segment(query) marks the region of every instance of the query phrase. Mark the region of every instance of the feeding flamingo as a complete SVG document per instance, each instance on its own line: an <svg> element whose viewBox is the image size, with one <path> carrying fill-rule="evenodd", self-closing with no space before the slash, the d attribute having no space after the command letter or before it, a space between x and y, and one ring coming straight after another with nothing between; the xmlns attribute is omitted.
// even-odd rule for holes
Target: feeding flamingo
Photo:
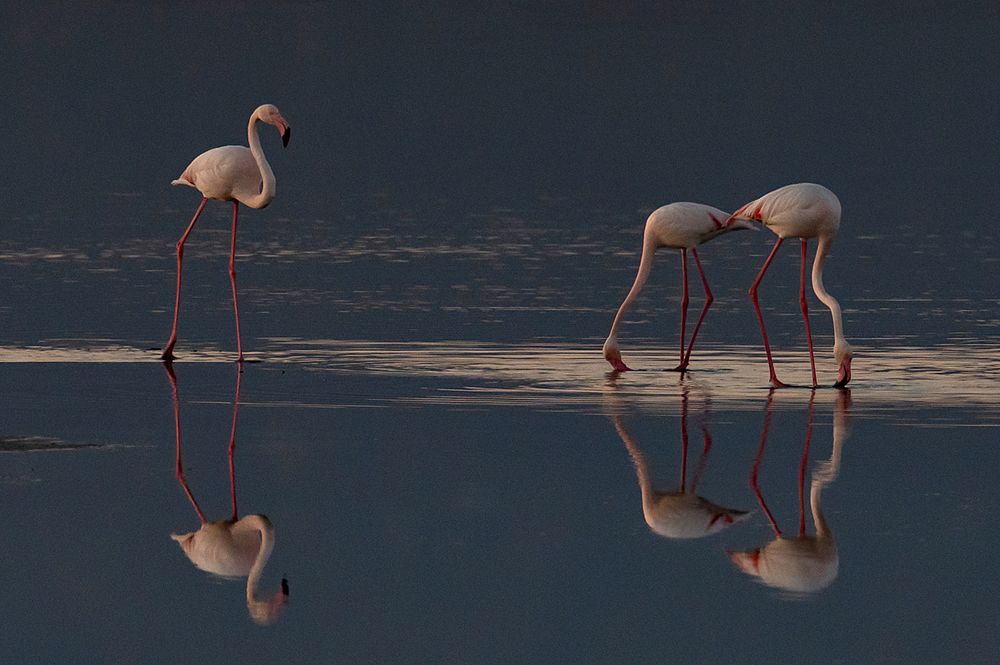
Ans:
<svg viewBox="0 0 1000 665"><path fill-rule="evenodd" d="M805 291L805 276L808 238L818 238L818 245L812 269L812 283L815 294L831 311L835 338L834 356L840 370L834 387L843 388L851 381L852 349L844 337L841 310L838 301L826 291L822 279L824 262L840 225L841 205L836 195L821 185L810 183L800 183L782 187L746 204L735 211L726 222L726 226L748 220L761 222L777 235L778 239L749 290L761 331L770 373L770 384L776 388L787 386L777 378L757 294L759 284L785 238L793 237L801 239L800 295L799 300L804 322L810 358L813 388L817 386L816 372Z"/></svg>
<svg viewBox="0 0 1000 665"><path fill-rule="evenodd" d="M617 341L617 332L623 316L648 280L655 251L662 247L680 250L683 288L680 334L680 359L675 371L685 371L689 363L691 351L705 315L714 300L699 259L696 247L722 234L737 229L757 229L753 225L742 220L733 220L728 224L724 224L728 214L708 205L686 202L678 202L666 205L656 210L649 216L645 225L640 263L634 283L615 315L609 335L603 346L604 357L616 371L627 371L631 369L623 362ZM685 353L685 333L688 303L687 254L689 249L693 254L706 295L705 303Z"/></svg>
<svg viewBox="0 0 1000 665"><path fill-rule="evenodd" d="M268 600L257 597L257 588L261 575L274 547L274 527L265 515L253 514L238 518L234 457L236 437L236 427L240 393L240 372L237 378L228 451L230 484L231 515L229 519L208 522L184 477L181 449L180 407L176 377L170 363L164 363L171 387L174 412L176 448L175 453L175 475L201 522L200 528L196 531L183 534L171 534L171 538L178 543L184 553L195 566L204 571L224 577L246 577L246 602L250 616L256 623L264 625L275 623L287 606L289 593L287 580L283 578L279 589Z"/></svg>
<svg viewBox="0 0 1000 665"><path fill-rule="evenodd" d="M202 194L203 198L193 218L177 243L177 268L175 306L171 335L161 354L163 361L174 360L173 350L177 340L177 327L181 288L182 261L185 242L209 199L231 201L233 206L229 269L236 326L238 361L243 362L237 295L235 263L235 248L239 203L257 209L266 207L274 198L276 187L275 177L261 147L257 126L258 121L276 126L286 147L290 137L290 127L275 105L263 104L256 109L249 118L248 131L249 148L242 146L223 146L206 151L194 159L171 185L185 185L198 189Z"/></svg>

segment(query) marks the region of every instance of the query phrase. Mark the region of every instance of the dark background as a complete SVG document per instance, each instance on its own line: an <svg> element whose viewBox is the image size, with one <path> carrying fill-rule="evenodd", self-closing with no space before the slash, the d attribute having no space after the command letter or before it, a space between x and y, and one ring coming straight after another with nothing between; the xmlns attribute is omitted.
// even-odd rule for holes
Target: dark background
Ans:
<svg viewBox="0 0 1000 665"><path fill-rule="evenodd" d="M888 232L904 222L930 229L975 229L995 206L993 190L998 163L998 11L995 3L744 3L700 2L628 2L118 3L8 5L0 15L4 55L0 71L6 107L5 175L0 185L9 211L72 210L100 215L111 192L166 198L171 181L198 152L218 145L244 142L248 113L263 101L278 104L294 128L292 144L283 154L274 135L263 139L278 178L282 212L334 216L345 200L376 195L408 202L445 199L471 206L512 205L537 196L569 196L566 205L654 206L673 200L698 200L729 208L788 182L819 181L838 193L845 204L845 219L863 217L866 230Z"/></svg>

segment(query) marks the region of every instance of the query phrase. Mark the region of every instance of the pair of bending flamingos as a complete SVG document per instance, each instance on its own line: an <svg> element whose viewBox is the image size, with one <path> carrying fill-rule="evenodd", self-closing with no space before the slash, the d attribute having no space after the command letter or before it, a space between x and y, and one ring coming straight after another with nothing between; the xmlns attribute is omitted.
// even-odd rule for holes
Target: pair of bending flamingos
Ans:
<svg viewBox="0 0 1000 665"><path fill-rule="evenodd" d="M760 222L777 235L778 239L749 290L760 328L769 368L771 385L776 388L787 386L777 377L757 293L759 285L785 238L799 238L801 242L800 293L799 301L804 321L810 359L813 387L818 386L805 289L805 279L808 239L819 238L812 270L812 284L816 295L832 312L834 332L834 356L839 368L835 387L844 388L851 379L852 351L843 334L840 304L825 289L822 277L824 262L840 224L841 205L837 197L825 187L811 183L800 183L782 187L742 206L731 215L708 205L686 202L669 204L654 211L646 222L640 264L635 282L618 310L603 349L604 356L617 372L631 369L623 361L617 341L618 328L625 313L648 279L655 251L663 246L681 251L683 289L680 340L680 364L674 369L684 372L688 366L695 339L713 298L698 256L697 246L725 233L740 229L756 229L751 222ZM705 303L686 350L684 341L688 301L687 250L693 254L706 295Z"/></svg>
<svg viewBox="0 0 1000 665"><path fill-rule="evenodd" d="M731 215L713 207L694 203L674 203L655 210L646 222L640 266L634 284L615 316L610 333L603 347L604 356L618 372L629 370L622 359L617 342L617 331L625 312L648 279L656 249L666 247L681 250L683 285L679 371L684 371L688 365L696 336L713 298L698 257L697 246L717 236L736 229L753 228L751 222L761 222L779 237L750 290L764 342L772 387L784 387L776 374L757 294L759 284L785 238L796 237L801 239L800 301L809 348L813 387L817 381L805 289L805 270L808 238L818 238L818 247L812 271L812 285L817 296L832 312L835 338L834 355L840 369L835 387L845 387L850 380L852 352L843 335L841 311L838 303L824 288L822 278L823 263L840 224L841 204L834 194L819 184L801 183L780 188L744 205ZM276 179L261 147L257 126L259 121L275 126L287 147L291 131L288 123L274 104L263 104L251 114L248 126L248 146L223 146L206 151L194 159L172 184L190 186L200 191L203 198L193 218L177 243L177 267L174 317L170 336L160 356L165 361L174 360L181 287L184 244L209 199L228 201L233 205L229 268L236 327L238 361L243 362L236 283L235 248L239 203L257 209L266 207L276 194ZM706 301L686 350L684 343L688 300L687 250L692 251L706 294Z"/></svg>

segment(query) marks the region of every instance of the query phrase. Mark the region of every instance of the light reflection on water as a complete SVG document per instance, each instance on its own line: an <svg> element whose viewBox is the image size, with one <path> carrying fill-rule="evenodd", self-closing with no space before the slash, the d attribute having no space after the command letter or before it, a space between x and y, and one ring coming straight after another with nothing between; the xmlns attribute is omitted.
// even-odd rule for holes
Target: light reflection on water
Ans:
<svg viewBox="0 0 1000 665"><path fill-rule="evenodd" d="M503 344L463 341L405 343L356 340L270 338L248 357L267 366L291 365L310 371L328 371L441 380L432 390L390 398L401 403L464 406L527 406L536 408L605 412L609 390L628 402L629 408L661 413L678 413L678 399L687 389L708 393L714 403L736 410L756 409L768 392L766 367L761 350L756 346L696 349L691 371L684 375L662 369L672 367L673 350L634 345L627 354L636 372L612 373L601 357L599 344L572 344L542 341L523 344ZM961 422L962 414L943 411L933 420L915 417L907 411L947 407L978 412L970 426L995 426L1000 418L1000 346L970 340L966 343L928 347L881 345L856 347L854 380L850 384L860 409L870 414L892 413L903 422L921 426ZM143 349L110 340L55 340L35 346L0 346L0 362L132 363L157 361L156 348ZM800 386L779 391L778 408L802 408L809 402L807 352L785 351L775 355L786 381ZM185 352L178 362L232 362L234 353L209 347ZM833 383L833 364L818 351L817 363L821 382ZM816 392L816 401L833 404L838 391L823 388Z"/></svg>

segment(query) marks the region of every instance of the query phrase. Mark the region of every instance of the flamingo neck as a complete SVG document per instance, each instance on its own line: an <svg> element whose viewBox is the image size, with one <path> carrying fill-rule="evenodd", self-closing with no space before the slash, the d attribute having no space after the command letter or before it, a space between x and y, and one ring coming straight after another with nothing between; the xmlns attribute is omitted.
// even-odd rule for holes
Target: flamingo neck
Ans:
<svg viewBox="0 0 1000 665"><path fill-rule="evenodd" d="M812 270L812 285L817 298L821 301L830 309L833 321L835 348L845 344L846 340L843 333L842 315L839 303L834 297L827 292L823 283L823 268L825 260L832 244L832 236L820 236Z"/></svg>
<svg viewBox="0 0 1000 665"><path fill-rule="evenodd" d="M850 426L846 410L839 401L833 416L833 447L830 459L820 465L814 472L810 489L810 502L813 519L816 529L817 538L832 539L832 534L822 511L821 500L821 491L838 477L841 462L843 445L850 433Z"/></svg>
<svg viewBox="0 0 1000 665"><path fill-rule="evenodd" d="M253 606L262 602L257 598L256 589L263 570L272 552L274 545L274 536L273 527L268 519L260 515L247 515L238 522L248 529L259 531L261 539L259 550L247 577L246 596L248 606Z"/></svg>
<svg viewBox="0 0 1000 665"><path fill-rule="evenodd" d="M276 193L276 181L272 170L261 147L257 125L259 118L256 112L250 118L248 126L248 142L251 153L259 169L262 181L262 189L258 195L245 202L247 206L258 209L267 206L273 199Z"/></svg>
<svg viewBox="0 0 1000 665"><path fill-rule="evenodd" d="M615 315L608 338L609 341L616 340L618 329L625 314L647 281L651 271L653 259L656 249L654 240L648 231L644 235L642 251L640 263L634 283Z"/></svg>

